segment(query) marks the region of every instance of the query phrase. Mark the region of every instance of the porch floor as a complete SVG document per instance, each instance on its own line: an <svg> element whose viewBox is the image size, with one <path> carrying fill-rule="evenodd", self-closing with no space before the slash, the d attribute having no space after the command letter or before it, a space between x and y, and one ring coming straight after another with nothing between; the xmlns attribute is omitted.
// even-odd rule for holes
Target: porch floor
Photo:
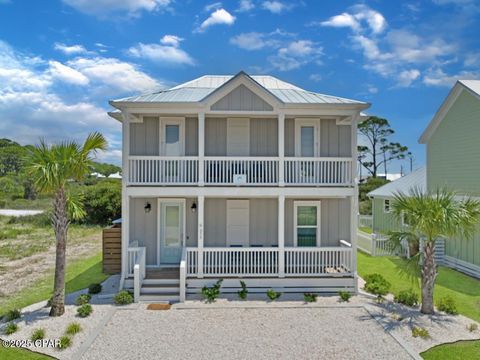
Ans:
<svg viewBox="0 0 480 360"><path fill-rule="evenodd" d="M158 269L147 269L146 272L146 279L179 279L179 269L177 268L160 268Z"/></svg>

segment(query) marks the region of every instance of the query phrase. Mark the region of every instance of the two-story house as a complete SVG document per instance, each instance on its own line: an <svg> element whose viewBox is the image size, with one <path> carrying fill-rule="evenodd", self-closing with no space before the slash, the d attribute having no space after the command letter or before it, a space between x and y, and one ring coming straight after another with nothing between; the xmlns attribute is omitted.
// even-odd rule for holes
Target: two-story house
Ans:
<svg viewBox="0 0 480 360"><path fill-rule="evenodd" d="M111 101L117 110L109 114L122 123L123 139L122 234L122 280L124 288L134 288L135 300L159 300L180 301L198 296L202 287L223 278L222 293L236 293L243 279L251 293L264 293L269 287L284 292L336 292L340 290L356 291L356 227L357 199L356 172L357 124L362 118L361 111L369 107L368 103L308 91L270 76L252 76L242 72L234 76L204 76L163 91Z"/></svg>

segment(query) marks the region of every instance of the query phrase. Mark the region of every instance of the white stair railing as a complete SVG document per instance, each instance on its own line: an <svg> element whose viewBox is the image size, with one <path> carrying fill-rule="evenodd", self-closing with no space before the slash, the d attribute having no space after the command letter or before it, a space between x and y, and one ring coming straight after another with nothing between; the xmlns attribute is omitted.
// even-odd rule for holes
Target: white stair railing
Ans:
<svg viewBox="0 0 480 360"><path fill-rule="evenodd" d="M134 302L138 302L140 297L140 290L146 275L146 266L145 247L136 247L134 248L128 248L129 258L132 257L132 271L134 287Z"/></svg>

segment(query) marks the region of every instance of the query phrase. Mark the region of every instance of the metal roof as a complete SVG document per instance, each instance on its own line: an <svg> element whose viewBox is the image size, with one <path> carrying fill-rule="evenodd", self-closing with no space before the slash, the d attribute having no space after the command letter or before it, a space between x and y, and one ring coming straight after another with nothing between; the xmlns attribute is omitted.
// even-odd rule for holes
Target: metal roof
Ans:
<svg viewBox="0 0 480 360"><path fill-rule="evenodd" d="M459 80L459 82L469 89L475 93L480 96L480 80Z"/></svg>
<svg viewBox="0 0 480 360"><path fill-rule="evenodd" d="M371 197L394 197L395 194L400 193L408 194L412 188L418 188L425 192L426 190L426 169L427 168L423 167L416 170L411 173L400 178L396 180L386 184L366 194Z"/></svg>
<svg viewBox="0 0 480 360"><path fill-rule="evenodd" d="M176 102L200 102L235 76L229 75L206 75L190 81L189 81L166 90L114 100L114 102L159 102L163 103ZM250 76L254 81L278 98L282 103L299 104L365 104L364 102L333 96L308 91L269 75L259 75L257 76Z"/></svg>

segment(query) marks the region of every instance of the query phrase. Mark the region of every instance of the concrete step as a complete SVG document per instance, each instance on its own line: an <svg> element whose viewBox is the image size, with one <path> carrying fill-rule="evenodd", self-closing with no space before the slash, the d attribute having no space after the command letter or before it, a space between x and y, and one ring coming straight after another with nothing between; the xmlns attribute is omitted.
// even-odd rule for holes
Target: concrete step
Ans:
<svg viewBox="0 0 480 360"><path fill-rule="evenodd" d="M161 295L157 294L151 295L153 294L144 295L140 295L140 299L139 297L140 302L179 302L180 298L178 294L179 293L175 294L163 294Z"/></svg>
<svg viewBox="0 0 480 360"><path fill-rule="evenodd" d="M143 280L143 284L141 285L155 285L159 286L168 285L175 285L179 286L180 282L179 279L154 279L147 278Z"/></svg>
<svg viewBox="0 0 480 360"><path fill-rule="evenodd" d="M174 285L170 286L156 286L150 285L148 286L142 286L141 291L140 289L140 294L173 294L171 293L178 295L180 291L179 287Z"/></svg>

